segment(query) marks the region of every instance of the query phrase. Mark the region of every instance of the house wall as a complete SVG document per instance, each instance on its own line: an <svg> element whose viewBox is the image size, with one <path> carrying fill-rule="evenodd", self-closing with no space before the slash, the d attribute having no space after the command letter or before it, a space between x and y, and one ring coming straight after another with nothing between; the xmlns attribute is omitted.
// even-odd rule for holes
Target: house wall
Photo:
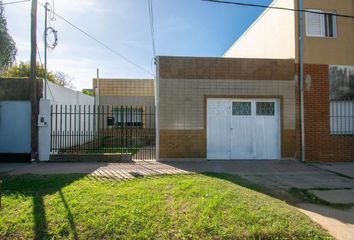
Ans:
<svg viewBox="0 0 354 240"><path fill-rule="evenodd" d="M0 78L0 157L0 162L23 161L30 162L31 144L31 104L30 100L31 96L30 80L25 78ZM38 80L38 97L42 97L42 81Z"/></svg>
<svg viewBox="0 0 354 240"><path fill-rule="evenodd" d="M283 158L294 157L296 149L295 126L295 92L294 69L293 61L289 60L232 59L224 58L197 58L175 57L158 57L159 79L159 96L160 101L159 112L160 149L160 158L206 158L206 99L211 98L275 98L280 100L281 106L281 153Z"/></svg>
<svg viewBox="0 0 354 240"><path fill-rule="evenodd" d="M108 106L117 105L133 105L137 106L141 105L154 106L154 80L150 79L99 79L99 89L97 83L97 79L93 79L93 86L100 105L110 105Z"/></svg>
<svg viewBox="0 0 354 240"><path fill-rule="evenodd" d="M294 13L290 11L271 9L266 9L263 13L249 28L235 43L224 55L224 57L250 58L285 59L295 59L295 35L294 28L295 24ZM294 0L275 0L270 6L277 7L294 8Z"/></svg>
<svg viewBox="0 0 354 240"><path fill-rule="evenodd" d="M354 65L354 46L353 42L354 36L354 21L350 18L337 17L337 38L309 37L306 36L306 18L304 13L303 34L304 38L303 42L304 46L303 53L304 51L304 63L311 64L321 64ZM328 0L303 0L303 5L304 9L315 9L332 11L334 10L339 14L349 15L354 16L354 0L342 0L338 1ZM298 39L298 16L296 13L296 20L295 37ZM296 8L298 8L298 0L294 0ZM298 62L298 51L296 51L296 62ZM298 49L298 41L296 39L296 49Z"/></svg>
<svg viewBox="0 0 354 240"><path fill-rule="evenodd" d="M304 75L307 80L305 85L304 98L305 148L305 159L309 162L335 162L354 161L354 135L330 135L329 84L329 65L304 64ZM299 96L298 91L296 91L297 111L297 143L298 152L300 152L300 125L299 102Z"/></svg>
<svg viewBox="0 0 354 240"><path fill-rule="evenodd" d="M47 100L50 100L52 104L65 105L93 105L94 103L94 97L84 94L82 92L74 90L64 87L58 85L50 82L48 82L47 85Z"/></svg>

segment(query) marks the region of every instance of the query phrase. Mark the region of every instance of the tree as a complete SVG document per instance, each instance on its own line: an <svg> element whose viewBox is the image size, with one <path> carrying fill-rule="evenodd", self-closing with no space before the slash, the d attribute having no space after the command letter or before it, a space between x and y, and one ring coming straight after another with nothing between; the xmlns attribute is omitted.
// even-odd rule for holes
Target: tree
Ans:
<svg viewBox="0 0 354 240"><path fill-rule="evenodd" d="M93 91L94 90L86 89L82 89L82 93L90 96L94 96Z"/></svg>
<svg viewBox="0 0 354 240"><path fill-rule="evenodd" d="M4 72L0 75L1 77L10 78L30 78L31 71L31 67L29 63L20 62L18 65L14 65L10 67ZM65 73L58 71L54 73L55 72L49 71L47 69L47 80L54 83L59 85L65 87L73 88L72 81L73 77L71 77ZM42 79L44 79L44 68L43 64L41 64L37 63L36 68L37 74L37 78Z"/></svg>
<svg viewBox="0 0 354 240"><path fill-rule="evenodd" d="M7 69L9 67L14 63L17 52L16 44L15 43L11 36L8 34L7 25L6 19L4 15L4 9L2 5L2 0L0 0L0 52L0 73Z"/></svg>
<svg viewBox="0 0 354 240"><path fill-rule="evenodd" d="M62 86L70 88L73 88L73 84L72 83L73 77L63 72L59 71L56 71L54 75L54 82L59 85Z"/></svg>

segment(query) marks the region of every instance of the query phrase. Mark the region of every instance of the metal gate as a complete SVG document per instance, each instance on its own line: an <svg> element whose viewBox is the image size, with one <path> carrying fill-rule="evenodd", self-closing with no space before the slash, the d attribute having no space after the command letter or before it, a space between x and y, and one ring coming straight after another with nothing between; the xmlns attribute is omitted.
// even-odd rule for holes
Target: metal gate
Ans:
<svg viewBox="0 0 354 240"><path fill-rule="evenodd" d="M88 159L93 156L99 160L106 156L113 160L116 159L141 160L151 160L155 159L155 110L154 106L110 106L78 105L51 105L51 155L70 156L74 161L76 156Z"/></svg>

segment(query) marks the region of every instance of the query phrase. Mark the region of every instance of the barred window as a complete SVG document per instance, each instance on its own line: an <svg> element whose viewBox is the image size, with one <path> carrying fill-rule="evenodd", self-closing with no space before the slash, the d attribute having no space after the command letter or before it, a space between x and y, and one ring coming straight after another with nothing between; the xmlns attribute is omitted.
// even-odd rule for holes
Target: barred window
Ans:
<svg viewBox="0 0 354 240"><path fill-rule="evenodd" d="M121 108L117 108L113 109L113 119L109 120L114 123L114 126L119 127L125 127L129 126L136 127L142 127L143 125L143 116L142 118L143 113L143 109L141 108L127 108L123 107Z"/></svg>
<svg viewBox="0 0 354 240"><path fill-rule="evenodd" d="M232 105L232 115L240 115L247 116L251 115L251 102L233 102Z"/></svg>
<svg viewBox="0 0 354 240"><path fill-rule="evenodd" d="M348 66L330 66L330 107L330 133L333 135L354 135L354 67Z"/></svg>
<svg viewBox="0 0 354 240"><path fill-rule="evenodd" d="M262 116L274 116L275 112L275 103L273 102L257 102L256 105L256 114Z"/></svg>

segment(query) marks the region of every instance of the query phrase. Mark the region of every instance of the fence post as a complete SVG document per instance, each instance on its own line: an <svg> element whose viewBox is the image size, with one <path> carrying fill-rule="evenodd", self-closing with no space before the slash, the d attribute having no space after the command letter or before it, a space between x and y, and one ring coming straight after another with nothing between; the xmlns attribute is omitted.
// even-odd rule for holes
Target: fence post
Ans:
<svg viewBox="0 0 354 240"><path fill-rule="evenodd" d="M51 104L50 100L42 100L44 99L40 100L39 109L39 114L38 135L38 157L40 161L47 161L50 159L51 137ZM40 121L43 120L43 122Z"/></svg>

